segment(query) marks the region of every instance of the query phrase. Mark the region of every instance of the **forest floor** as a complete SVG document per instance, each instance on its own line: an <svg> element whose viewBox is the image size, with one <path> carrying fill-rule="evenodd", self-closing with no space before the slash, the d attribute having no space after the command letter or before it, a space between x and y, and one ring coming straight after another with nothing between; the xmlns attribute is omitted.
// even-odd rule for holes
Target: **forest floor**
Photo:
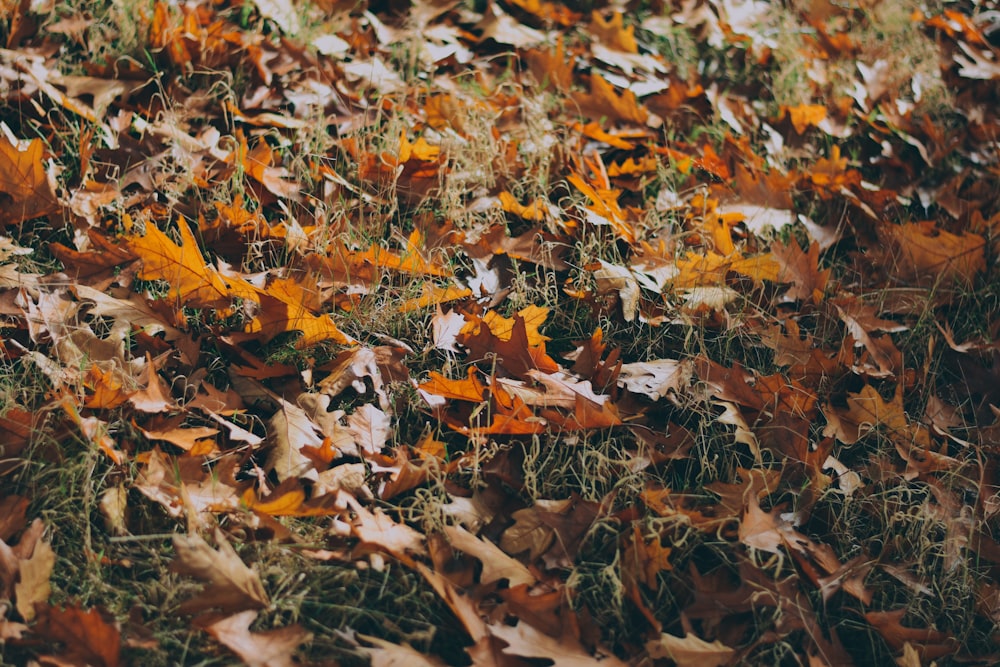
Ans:
<svg viewBox="0 0 1000 667"><path fill-rule="evenodd" d="M317 665L662 666L995 664L1000 660L1000 22L994 2L692 0L605 4L526 0L316 1L8 0L0 16L0 433L0 660L15 665Z"/></svg>

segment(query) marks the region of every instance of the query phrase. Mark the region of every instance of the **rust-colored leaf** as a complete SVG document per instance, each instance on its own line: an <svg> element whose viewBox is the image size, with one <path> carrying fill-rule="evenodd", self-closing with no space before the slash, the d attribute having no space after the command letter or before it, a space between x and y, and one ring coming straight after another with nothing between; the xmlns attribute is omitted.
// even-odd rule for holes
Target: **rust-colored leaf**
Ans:
<svg viewBox="0 0 1000 667"><path fill-rule="evenodd" d="M24 149L11 142L5 134L0 139L0 194L5 195L8 201L4 203L0 217L0 224L14 224L55 213L61 208L52 187L43 164L44 148L42 139L32 139Z"/></svg>

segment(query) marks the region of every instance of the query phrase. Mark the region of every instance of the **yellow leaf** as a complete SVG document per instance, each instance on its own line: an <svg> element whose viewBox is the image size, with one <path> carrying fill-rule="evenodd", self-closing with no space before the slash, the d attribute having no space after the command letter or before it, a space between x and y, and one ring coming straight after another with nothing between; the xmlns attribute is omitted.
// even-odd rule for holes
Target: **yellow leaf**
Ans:
<svg viewBox="0 0 1000 667"><path fill-rule="evenodd" d="M339 330L330 315L325 313L315 314L308 305L314 299L305 286L290 278L275 279L265 290L259 290L260 313L248 326L248 333L261 332L267 340L284 331L302 331L303 337L297 342L296 347L303 348L328 340L343 344L355 342Z"/></svg>
<svg viewBox="0 0 1000 667"><path fill-rule="evenodd" d="M461 288L451 285L444 287L428 284L423 285L423 294L419 297L408 300L399 306L398 310L402 313L410 312L441 303L463 299L472 296L472 290L467 288Z"/></svg>
<svg viewBox="0 0 1000 667"><path fill-rule="evenodd" d="M826 106L821 105L805 104L794 107L782 106L782 111L787 113L796 132L801 135L811 126L816 126L826 118L827 112Z"/></svg>
<svg viewBox="0 0 1000 667"><path fill-rule="evenodd" d="M493 311L489 311L479 320L475 319L468 321L461 331L462 334L478 335L480 322L485 323L492 334L501 341L510 341L515 323L515 318L506 318ZM548 308L531 305L517 312L524 320L529 346L537 346L551 339L539 333L539 328L544 322L549 312Z"/></svg>

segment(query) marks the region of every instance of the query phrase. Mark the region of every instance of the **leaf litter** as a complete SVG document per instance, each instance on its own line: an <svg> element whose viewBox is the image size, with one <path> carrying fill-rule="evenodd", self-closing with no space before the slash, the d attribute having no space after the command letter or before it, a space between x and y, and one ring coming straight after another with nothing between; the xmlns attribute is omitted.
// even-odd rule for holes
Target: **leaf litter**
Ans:
<svg viewBox="0 0 1000 667"><path fill-rule="evenodd" d="M999 172L992 84L998 78L991 3L955 3L947 9L820 3L669 2L619 6L527 2L299 3L274 1L155 3L125 19L115 8L16 2L1 25L0 82L0 307L4 316L0 480L0 643L5 660L104 665L181 659L161 623L189 623L208 654L223 647L248 665L332 664L325 651L378 664L644 665L995 663L1000 522L997 385ZM427 614L425 636L389 622L336 629L298 610L323 568L418 582L427 592L407 622ZM74 544L33 471L67 465L74 455L86 461L85 530ZM83 591L82 580L139 568L183 593L160 613L153 598L127 608ZM277 578L266 554L285 554L303 576ZM459 638L439 635L430 609L443 609ZM123 546L162 539L170 571L152 551ZM377 609L385 597L361 597L357 609Z"/></svg>

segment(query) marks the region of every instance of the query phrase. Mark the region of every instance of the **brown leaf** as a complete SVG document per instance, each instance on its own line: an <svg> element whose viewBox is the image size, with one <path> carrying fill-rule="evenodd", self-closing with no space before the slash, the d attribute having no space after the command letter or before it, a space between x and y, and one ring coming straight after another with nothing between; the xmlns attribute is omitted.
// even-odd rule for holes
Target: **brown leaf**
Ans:
<svg viewBox="0 0 1000 667"><path fill-rule="evenodd" d="M47 602L51 591L50 580L56 557L55 553L48 541L39 541L35 546L29 558L21 560L19 564L19 580L14 588L17 610L25 621L30 622L34 620L36 611L36 605Z"/></svg>
<svg viewBox="0 0 1000 667"><path fill-rule="evenodd" d="M37 623L32 628L33 632L49 642L56 642L64 645L62 651L55 655L40 656L43 664L54 664L62 666L115 667L120 664L121 637L117 625L105 619L104 615L97 607L85 611L76 605L59 608L46 605L40 607Z"/></svg>
<svg viewBox="0 0 1000 667"><path fill-rule="evenodd" d="M895 651L901 651L907 643L912 645L918 652L923 660L933 660L953 653L956 647L956 641L954 637L944 632L928 628L907 627L901 624L907 612L904 607L896 610L886 611L873 611L865 613L865 618L878 632Z"/></svg>
<svg viewBox="0 0 1000 667"><path fill-rule="evenodd" d="M763 512L755 495L751 494L746 499L746 506L740 520L739 531L739 540L747 546L773 553L781 553L780 548L784 542L783 531L788 529L788 525L776 515L777 511Z"/></svg>
<svg viewBox="0 0 1000 667"><path fill-rule="evenodd" d="M949 288L955 286L972 286L978 273L986 271L985 240L982 236L965 232L959 235L937 227L933 221L897 225L884 224L880 229L880 235L886 247L888 265L886 269L893 278L907 283L933 288Z"/></svg>
<svg viewBox="0 0 1000 667"><path fill-rule="evenodd" d="M674 661L678 667L718 667L729 664L736 654L735 650L724 645L718 640L709 643L692 633L686 633L684 637L662 633L659 639L646 642L646 648L651 658L667 658Z"/></svg>
<svg viewBox="0 0 1000 667"><path fill-rule="evenodd" d="M452 546L478 559L482 563L483 567L480 583L489 584L505 578L508 582L508 587L513 587L523 584L532 585L536 582L536 578L524 565L507 555L504 551L488 540L480 537L476 537L460 526L444 526L444 532Z"/></svg>
<svg viewBox="0 0 1000 667"><path fill-rule="evenodd" d="M496 358L498 363L513 377L525 378L530 370L537 370L548 373L559 371L559 365L546 354L544 342L538 342L535 346L529 343L528 324L522 315L516 314L509 332L506 328L500 329L502 337L486 326L480 326L477 332L461 334L458 338L459 343L468 348L470 360L482 360Z"/></svg>
<svg viewBox="0 0 1000 667"><path fill-rule="evenodd" d="M829 268L819 272L818 265L820 247L815 240L809 247L808 252L804 253L793 238L786 246L779 241L775 241L771 248L773 255L779 266L778 282L792 282L793 286L787 291L785 296L790 299L818 303L822 300L831 271Z"/></svg>
<svg viewBox="0 0 1000 667"><path fill-rule="evenodd" d="M554 638L544 634L522 620L515 626L496 624L488 626L489 633L507 642L508 646L503 649L503 653L530 658L544 658L552 661L553 667L623 667L627 665L612 654L595 656L590 653L575 639L570 637Z"/></svg>
<svg viewBox="0 0 1000 667"><path fill-rule="evenodd" d="M5 541L10 539L13 535L22 530L25 526L27 509L30 502L26 497L15 495L11 495L0 498L0 541Z"/></svg>
<svg viewBox="0 0 1000 667"><path fill-rule="evenodd" d="M199 534L177 535L172 539L177 556L171 564L171 571L196 578L206 584L203 592L179 605L181 613L194 614L212 609L224 612L234 612L268 607L269 600L257 573L244 564L221 530L215 529L215 538L219 549L213 549Z"/></svg>
<svg viewBox="0 0 1000 667"><path fill-rule="evenodd" d="M239 656L248 667L293 667L298 664L292 655L299 645L310 640L312 635L297 624L291 626L259 632L252 632L248 629L259 613L254 610L246 610L204 625L206 631Z"/></svg>
<svg viewBox="0 0 1000 667"><path fill-rule="evenodd" d="M437 659L423 654L406 645L398 645L376 637L360 634L356 634L357 638L373 646L371 647L359 646L358 648L369 656L372 667L444 667L444 663Z"/></svg>
<svg viewBox="0 0 1000 667"><path fill-rule="evenodd" d="M404 524L395 522L380 509L376 507L373 513L364 507L352 496L342 493L341 496L355 514L355 519L352 524L355 535L363 544L383 550L406 564L414 563L409 554L423 555L427 553L423 534Z"/></svg>
<svg viewBox="0 0 1000 667"><path fill-rule="evenodd" d="M138 410L148 413L157 413L170 411L175 409L179 406L170 394L170 390L164 381L157 372L157 368L152 356L147 353L147 360L140 381L145 380L146 386L128 397L129 402Z"/></svg>

